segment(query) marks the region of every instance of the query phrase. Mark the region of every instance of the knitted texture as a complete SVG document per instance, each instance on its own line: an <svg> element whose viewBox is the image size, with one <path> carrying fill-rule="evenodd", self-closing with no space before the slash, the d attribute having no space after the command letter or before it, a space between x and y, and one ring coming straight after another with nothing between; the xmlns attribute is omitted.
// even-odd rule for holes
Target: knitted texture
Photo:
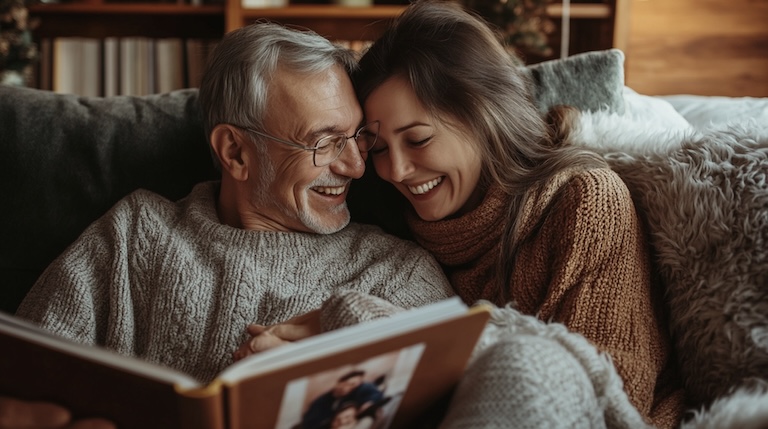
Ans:
<svg viewBox="0 0 768 429"><path fill-rule="evenodd" d="M492 317L477 346L467 371L456 391L441 429L486 428L640 428L649 427L631 403L622 388L622 383L609 358L600 354L594 346L581 335L570 332L563 324L551 323L547 324L532 316L526 316L511 308L497 308L492 311Z"/></svg>
<svg viewBox="0 0 768 429"><path fill-rule="evenodd" d="M17 314L55 333L81 342L105 346L122 354L138 357L183 371L204 381L209 381L232 361L232 354L247 337L246 328L249 323L272 325L318 308L335 292L349 289L374 295L403 308L419 306L454 295L438 265L427 252L415 245L384 234L377 228L353 224L337 233L329 235L248 231L221 225L216 213L215 198L218 184L210 182L197 185L186 199L174 203L147 191L138 191L128 196L86 230L80 238L49 266L22 303Z"/></svg>
<svg viewBox="0 0 768 429"><path fill-rule="evenodd" d="M556 321L583 335L602 351L609 354L623 380L625 391L641 413L660 427L674 427L679 423L683 408L683 397L678 378L669 376L676 371L670 355L670 341L663 312L662 292L652 287L649 250L643 230L626 186L616 174L609 169L565 170L548 182L528 192L524 200L524 209L513 238L518 247L508 291L517 309L546 321ZM498 305L505 305L499 299L501 286L494 283L501 236L510 199L499 189L492 187L478 208L461 217L437 222L422 221L411 214L408 221L419 243L429 250L443 266L458 294L469 304L480 298L491 300Z"/></svg>
<svg viewBox="0 0 768 429"><path fill-rule="evenodd" d="M357 324L363 322L369 321L390 316L402 311L403 309L375 296L351 290L345 290L333 294L323 305L320 318L322 331L328 331Z"/></svg>

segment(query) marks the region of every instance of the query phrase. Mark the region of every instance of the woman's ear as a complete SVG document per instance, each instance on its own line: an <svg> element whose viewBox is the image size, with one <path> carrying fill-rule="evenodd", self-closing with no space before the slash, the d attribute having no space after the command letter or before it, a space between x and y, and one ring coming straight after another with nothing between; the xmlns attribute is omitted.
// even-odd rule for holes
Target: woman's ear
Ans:
<svg viewBox="0 0 768 429"><path fill-rule="evenodd" d="M228 174L237 181L246 181L248 177L248 167L246 159L243 155L244 148L243 143L245 136L243 136L237 128L227 124L218 124L211 132L210 140L212 149L216 155L221 165L222 173Z"/></svg>

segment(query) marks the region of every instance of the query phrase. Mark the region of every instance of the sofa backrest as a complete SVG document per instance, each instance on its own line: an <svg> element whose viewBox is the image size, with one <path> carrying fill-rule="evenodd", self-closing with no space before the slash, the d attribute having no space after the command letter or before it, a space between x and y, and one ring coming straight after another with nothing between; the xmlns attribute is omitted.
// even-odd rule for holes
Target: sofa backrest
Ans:
<svg viewBox="0 0 768 429"><path fill-rule="evenodd" d="M0 86L0 193L4 200L4 209L0 211L0 310L13 311L45 267L91 223L125 195L138 188L150 189L173 200L186 195L195 183L217 177L198 115L197 90L185 90L143 97L86 98L30 89Z"/></svg>

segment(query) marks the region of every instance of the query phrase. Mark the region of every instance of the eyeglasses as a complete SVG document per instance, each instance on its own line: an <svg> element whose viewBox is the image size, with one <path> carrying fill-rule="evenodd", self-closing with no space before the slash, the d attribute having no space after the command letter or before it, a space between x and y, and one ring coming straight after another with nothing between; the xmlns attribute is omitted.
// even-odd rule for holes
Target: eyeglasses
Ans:
<svg viewBox="0 0 768 429"><path fill-rule="evenodd" d="M330 135L321 138L311 147L289 141L275 137L248 127L239 127L247 131L265 138L299 149L313 152L313 162L316 167L320 167L328 165L335 161L343 151L348 139L355 139L360 153L367 152L375 145L379 130L379 121L374 121L361 127L351 136L347 136L343 133Z"/></svg>

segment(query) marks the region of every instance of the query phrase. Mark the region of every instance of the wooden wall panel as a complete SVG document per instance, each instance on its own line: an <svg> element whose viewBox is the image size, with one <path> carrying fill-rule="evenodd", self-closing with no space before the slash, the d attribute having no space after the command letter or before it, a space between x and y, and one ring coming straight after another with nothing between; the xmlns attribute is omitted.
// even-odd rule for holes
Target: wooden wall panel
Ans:
<svg viewBox="0 0 768 429"><path fill-rule="evenodd" d="M631 0L629 33L626 51L626 84L640 93L651 95L684 94L739 96L768 96L768 0Z"/></svg>

